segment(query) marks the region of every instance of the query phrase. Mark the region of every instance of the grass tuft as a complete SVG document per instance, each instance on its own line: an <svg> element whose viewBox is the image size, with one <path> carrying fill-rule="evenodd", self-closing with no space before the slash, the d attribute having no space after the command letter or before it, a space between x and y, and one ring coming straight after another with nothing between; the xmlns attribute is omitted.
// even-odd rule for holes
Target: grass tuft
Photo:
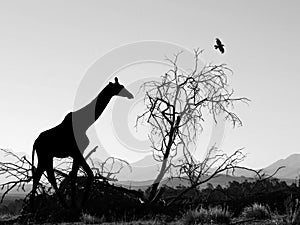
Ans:
<svg viewBox="0 0 300 225"><path fill-rule="evenodd" d="M101 218L99 218L95 216L93 216L89 214L84 213L83 215L82 213L81 220L84 224L99 224L103 223L105 219L103 215Z"/></svg>
<svg viewBox="0 0 300 225"><path fill-rule="evenodd" d="M263 204L254 203L253 205L246 207L243 209L242 214L243 217L249 219L256 219L261 220L270 219L271 217L271 216L266 206L262 205Z"/></svg>
<svg viewBox="0 0 300 225"><path fill-rule="evenodd" d="M184 225L190 225L208 223L225 224L229 224L231 220L230 214L217 207L213 208L211 208L207 210L202 208L201 208L194 210L190 210L183 216L182 221Z"/></svg>

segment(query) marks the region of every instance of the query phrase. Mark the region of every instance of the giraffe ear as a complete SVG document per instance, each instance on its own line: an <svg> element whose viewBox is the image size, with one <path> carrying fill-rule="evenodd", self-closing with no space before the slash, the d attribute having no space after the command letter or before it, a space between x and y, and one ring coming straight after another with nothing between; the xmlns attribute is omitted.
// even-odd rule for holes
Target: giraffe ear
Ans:
<svg viewBox="0 0 300 225"><path fill-rule="evenodd" d="M118 80L118 78L117 77L113 78L115 79L115 83L119 83Z"/></svg>

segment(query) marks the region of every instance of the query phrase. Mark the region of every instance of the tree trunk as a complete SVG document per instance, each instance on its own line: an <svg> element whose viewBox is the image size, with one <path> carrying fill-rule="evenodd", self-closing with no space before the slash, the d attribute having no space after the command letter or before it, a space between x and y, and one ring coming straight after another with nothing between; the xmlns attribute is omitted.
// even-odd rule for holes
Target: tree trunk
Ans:
<svg viewBox="0 0 300 225"><path fill-rule="evenodd" d="M162 164L160 171L158 175L151 186L151 191L148 200L149 203L153 203L153 202L158 200L156 197L157 192L159 185L163 178L166 172L167 164L171 149L171 148L173 144L176 133L177 130L180 122L180 116L177 116L176 122L175 126L172 126L170 132L168 144L166 150Z"/></svg>
<svg viewBox="0 0 300 225"><path fill-rule="evenodd" d="M155 198L159 185L164 176L166 172L167 162L170 153L170 149L167 149L166 152L166 156L165 154L164 158L160 171L158 175L151 186L151 191L148 199L150 204L151 203L152 203Z"/></svg>

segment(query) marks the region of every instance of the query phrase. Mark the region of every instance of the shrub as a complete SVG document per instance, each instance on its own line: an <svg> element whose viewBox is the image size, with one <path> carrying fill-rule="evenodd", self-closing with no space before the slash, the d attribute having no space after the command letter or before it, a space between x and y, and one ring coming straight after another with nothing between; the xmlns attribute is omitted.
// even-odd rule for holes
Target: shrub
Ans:
<svg viewBox="0 0 300 225"><path fill-rule="evenodd" d="M207 211L202 208L198 209L200 210L190 210L183 216L182 220L184 225L192 225L201 223L206 222L207 218Z"/></svg>
<svg viewBox="0 0 300 225"><path fill-rule="evenodd" d="M198 224L209 223L213 222L219 224L229 224L230 222L230 214L227 212L226 212L219 208L211 208L207 210L202 208L194 210L190 210L183 216L182 220L184 225L191 225Z"/></svg>
<svg viewBox="0 0 300 225"><path fill-rule="evenodd" d="M231 216L229 212L226 212L220 208L216 207L214 208L209 209L209 214L210 220L218 224L229 224L231 220Z"/></svg>
<svg viewBox="0 0 300 225"><path fill-rule="evenodd" d="M84 213L83 215L82 213L81 220L84 224L99 224L103 223L105 219L103 215L101 218L99 218L95 216L93 216L89 214Z"/></svg>
<svg viewBox="0 0 300 225"><path fill-rule="evenodd" d="M292 219L291 224L295 225L299 225L300 223L300 213L299 209L297 210L296 211Z"/></svg>
<svg viewBox="0 0 300 225"><path fill-rule="evenodd" d="M299 225L300 223L300 208L299 199L297 198L293 198L293 195L290 195L284 202L284 203L286 210L287 218L287 222L292 225Z"/></svg>
<svg viewBox="0 0 300 225"><path fill-rule="evenodd" d="M269 219L271 216L266 206L256 203L253 204L253 205L246 207L243 209L242 216L248 219L258 219L262 220L265 219Z"/></svg>

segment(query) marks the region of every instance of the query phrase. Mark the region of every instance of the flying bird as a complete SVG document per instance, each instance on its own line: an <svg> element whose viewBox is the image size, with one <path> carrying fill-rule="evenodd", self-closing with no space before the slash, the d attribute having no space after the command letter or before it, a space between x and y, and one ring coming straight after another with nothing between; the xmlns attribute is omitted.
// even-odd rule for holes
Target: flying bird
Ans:
<svg viewBox="0 0 300 225"><path fill-rule="evenodd" d="M224 44L222 43L220 39L216 38L216 45L214 45L215 50L216 49L220 49L218 50L223 54L225 50L224 48Z"/></svg>

